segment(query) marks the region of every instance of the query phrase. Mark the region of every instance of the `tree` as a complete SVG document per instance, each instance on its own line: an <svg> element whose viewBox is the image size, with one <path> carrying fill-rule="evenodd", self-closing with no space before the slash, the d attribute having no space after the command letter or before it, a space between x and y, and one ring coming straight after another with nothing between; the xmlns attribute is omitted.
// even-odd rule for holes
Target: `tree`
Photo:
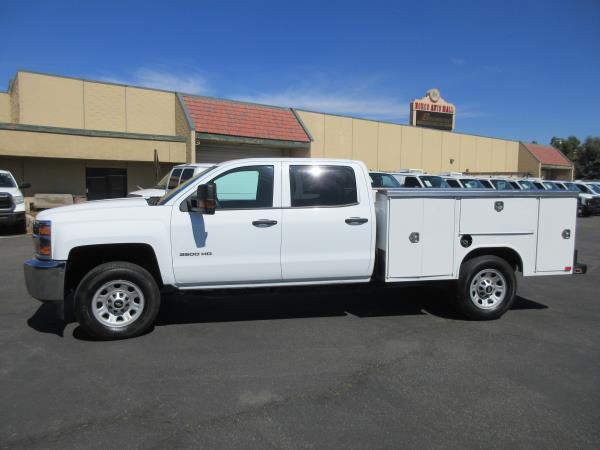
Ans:
<svg viewBox="0 0 600 450"><path fill-rule="evenodd" d="M558 149L573 162L575 161L575 156L581 145L581 141L574 136L570 136L566 139L555 137L552 138L550 144L554 147Z"/></svg>
<svg viewBox="0 0 600 450"><path fill-rule="evenodd" d="M588 137L584 143L576 152L575 166L577 178L590 179L600 179L600 137Z"/></svg>

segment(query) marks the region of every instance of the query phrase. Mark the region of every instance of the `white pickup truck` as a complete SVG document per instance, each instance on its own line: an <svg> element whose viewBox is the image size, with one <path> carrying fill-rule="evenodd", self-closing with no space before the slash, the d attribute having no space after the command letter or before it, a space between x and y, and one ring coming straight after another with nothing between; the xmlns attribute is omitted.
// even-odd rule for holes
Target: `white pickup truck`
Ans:
<svg viewBox="0 0 600 450"><path fill-rule="evenodd" d="M160 307L161 291L356 283L394 283L457 279L457 303L462 312L471 319L494 319L504 314L516 296L515 270L526 276L585 273L585 265L575 262L576 192L506 192L485 190L397 189L373 191L366 165L353 160L299 159L246 159L221 163L179 186L158 200L134 198L97 201L43 211L34 223L35 258L24 263L25 277L29 294L42 301L63 302L68 295L79 324L90 334L103 340L137 336L152 326Z"/></svg>

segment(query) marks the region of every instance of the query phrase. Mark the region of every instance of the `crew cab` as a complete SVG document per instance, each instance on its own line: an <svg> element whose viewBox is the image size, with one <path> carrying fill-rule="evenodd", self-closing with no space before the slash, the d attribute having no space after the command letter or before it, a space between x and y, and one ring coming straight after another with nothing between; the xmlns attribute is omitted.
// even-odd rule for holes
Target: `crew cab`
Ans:
<svg viewBox="0 0 600 450"><path fill-rule="evenodd" d="M38 300L73 305L75 316L83 329L97 338L112 339L136 336L151 327L160 308L161 292L174 290L238 289L242 288L359 283L407 283L455 280L457 305L467 318L483 320L498 318L512 305L517 288L515 270L526 276L563 275L585 272L585 266L575 262L576 194L569 192L509 192L486 190L412 189L378 189L374 195L368 170L362 162L346 160L283 158L238 160L221 163L172 190L157 201L139 198L105 200L52 209L40 213L34 224L35 257L23 264L28 292Z"/></svg>
<svg viewBox="0 0 600 450"><path fill-rule="evenodd" d="M4 170L0 170L0 227L11 227L20 233L25 233L26 229L26 222L24 198L21 189L30 187L30 183L17 184L12 174L8 171Z"/></svg>
<svg viewBox="0 0 600 450"><path fill-rule="evenodd" d="M191 163L189 164L183 164L174 166L153 188L140 189L129 193L127 197L145 197L143 198L159 197L163 196L168 190L175 188L187 180L205 171L215 164L201 163Z"/></svg>

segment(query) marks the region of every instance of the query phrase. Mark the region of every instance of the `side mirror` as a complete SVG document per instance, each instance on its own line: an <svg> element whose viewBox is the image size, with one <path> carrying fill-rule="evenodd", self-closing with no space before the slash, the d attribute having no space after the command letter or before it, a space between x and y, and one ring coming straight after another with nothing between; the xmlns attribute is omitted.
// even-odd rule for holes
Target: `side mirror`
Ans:
<svg viewBox="0 0 600 450"><path fill-rule="evenodd" d="M191 197L188 207L188 211L193 212L197 212L209 215L214 215L216 207L216 185L213 183L209 183L198 185L196 197Z"/></svg>
<svg viewBox="0 0 600 450"><path fill-rule="evenodd" d="M18 185L19 189L23 189L32 187L31 186L31 183L27 182L25 182Z"/></svg>

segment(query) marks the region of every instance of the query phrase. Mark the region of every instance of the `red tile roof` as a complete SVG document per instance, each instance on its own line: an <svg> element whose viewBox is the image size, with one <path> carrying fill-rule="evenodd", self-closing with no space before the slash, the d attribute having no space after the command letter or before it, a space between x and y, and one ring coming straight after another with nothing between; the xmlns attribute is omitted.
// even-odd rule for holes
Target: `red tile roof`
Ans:
<svg viewBox="0 0 600 450"><path fill-rule="evenodd" d="M309 137L291 109L272 107L226 100L191 96L183 96L185 105L197 132L233 136L264 139L305 142L311 142Z"/></svg>
<svg viewBox="0 0 600 450"><path fill-rule="evenodd" d="M566 166L571 167L572 163L564 154L557 149L551 146L541 145L537 144L523 143L523 144L534 156L539 161L544 165L562 166Z"/></svg>

